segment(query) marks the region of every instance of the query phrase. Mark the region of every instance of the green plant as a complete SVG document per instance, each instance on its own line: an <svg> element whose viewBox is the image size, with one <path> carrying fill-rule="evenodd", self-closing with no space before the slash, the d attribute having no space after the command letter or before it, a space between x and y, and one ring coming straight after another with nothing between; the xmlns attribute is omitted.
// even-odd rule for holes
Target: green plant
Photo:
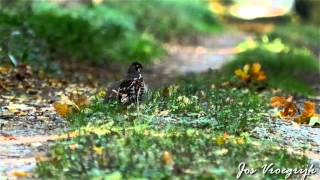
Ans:
<svg viewBox="0 0 320 180"><path fill-rule="evenodd" d="M269 86L283 89L289 92L295 92L305 94L312 94L313 92L310 85L313 79L308 79L320 72L320 66L314 56L308 51L304 49L294 48L283 44L281 40L277 39L270 42L266 36L261 42L257 41L247 41L238 47L244 51L236 56L234 60L227 64L222 68L222 72L227 79L229 79L234 76L234 71L239 68L243 67L245 64L260 63L263 69L266 73L267 78L266 81Z"/></svg>
<svg viewBox="0 0 320 180"><path fill-rule="evenodd" d="M280 38L284 42L293 46L303 48L307 48L311 50L315 53L318 53L319 51L320 34L319 28L315 26L317 25L297 24L288 24L280 26L276 26L274 30L270 33L267 35L272 39Z"/></svg>
<svg viewBox="0 0 320 180"><path fill-rule="evenodd" d="M130 1L120 1L113 0L105 2L106 6L114 8L131 15L135 17L135 22L137 25L137 29L143 32L147 32L152 34L157 38L166 40L173 39L183 39L192 38L195 34L202 33L206 33L213 32L218 30L220 26L214 14L209 9L205 2L200 0L186 0L160 0L146 1L142 0Z"/></svg>

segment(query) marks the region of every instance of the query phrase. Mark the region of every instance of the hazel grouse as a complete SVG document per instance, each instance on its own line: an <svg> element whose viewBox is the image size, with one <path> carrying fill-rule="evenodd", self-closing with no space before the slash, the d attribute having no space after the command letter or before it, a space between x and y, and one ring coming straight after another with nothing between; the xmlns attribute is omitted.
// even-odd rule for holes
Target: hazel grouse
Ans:
<svg viewBox="0 0 320 180"><path fill-rule="evenodd" d="M124 80L117 82L113 83L107 91L105 99L106 102L117 99L124 105L128 105L141 102L146 91L146 86L143 79L141 72L143 68L141 64L137 62L133 62L129 67L126 75Z"/></svg>

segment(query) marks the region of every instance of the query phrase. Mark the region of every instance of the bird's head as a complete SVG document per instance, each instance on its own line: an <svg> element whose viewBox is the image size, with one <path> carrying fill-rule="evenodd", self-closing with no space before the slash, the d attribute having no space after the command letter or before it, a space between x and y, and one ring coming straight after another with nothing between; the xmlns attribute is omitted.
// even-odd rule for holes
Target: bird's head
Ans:
<svg viewBox="0 0 320 180"><path fill-rule="evenodd" d="M141 64L137 62L133 62L129 67L128 72L128 74L132 74L133 72L133 74L140 73L141 73L141 72L143 68Z"/></svg>

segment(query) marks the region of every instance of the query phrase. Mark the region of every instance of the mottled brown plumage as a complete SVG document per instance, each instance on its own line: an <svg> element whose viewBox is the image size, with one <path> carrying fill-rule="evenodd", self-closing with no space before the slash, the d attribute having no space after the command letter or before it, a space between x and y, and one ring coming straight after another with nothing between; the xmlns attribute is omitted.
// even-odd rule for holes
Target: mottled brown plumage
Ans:
<svg viewBox="0 0 320 180"><path fill-rule="evenodd" d="M138 103L142 101L143 100L143 96L146 90L145 84L142 76L141 71L143 68L141 64L136 62L133 62L129 67L126 75L124 80L113 83L108 89L106 94L105 101L108 102L116 99L120 102L125 105L129 105L134 103Z"/></svg>

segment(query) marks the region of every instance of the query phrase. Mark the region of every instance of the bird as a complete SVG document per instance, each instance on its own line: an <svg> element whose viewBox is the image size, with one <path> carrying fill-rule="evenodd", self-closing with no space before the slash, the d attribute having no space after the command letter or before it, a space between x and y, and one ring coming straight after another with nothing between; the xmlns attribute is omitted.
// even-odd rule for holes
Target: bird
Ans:
<svg viewBox="0 0 320 180"><path fill-rule="evenodd" d="M106 93L105 100L105 102L109 102L116 99L122 104L127 105L135 104L139 104L143 99L144 94L145 94L147 89L143 79L142 72L143 67L142 66L139 62L133 62L129 67L126 74L125 78L121 81L115 82L109 87Z"/></svg>

